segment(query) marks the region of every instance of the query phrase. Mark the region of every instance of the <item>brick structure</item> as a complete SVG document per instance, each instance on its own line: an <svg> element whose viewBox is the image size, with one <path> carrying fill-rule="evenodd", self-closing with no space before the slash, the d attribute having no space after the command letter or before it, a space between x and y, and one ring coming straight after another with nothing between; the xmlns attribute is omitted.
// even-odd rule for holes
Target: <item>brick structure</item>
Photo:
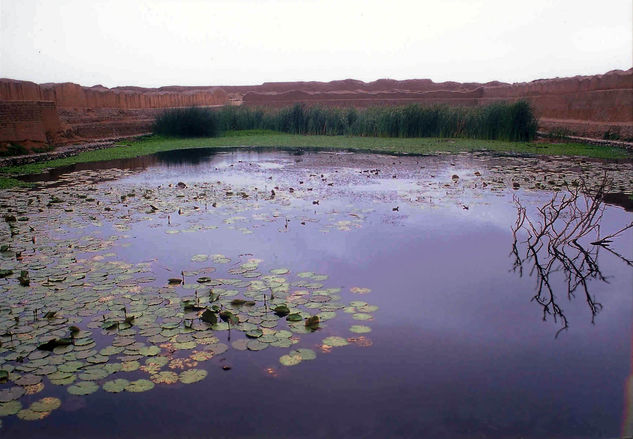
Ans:
<svg viewBox="0 0 633 439"><path fill-rule="evenodd" d="M24 144L53 144L59 138L62 128L60 120L58 116L55 102L49 101L0 101L0 146L7 143Z"/></svg>

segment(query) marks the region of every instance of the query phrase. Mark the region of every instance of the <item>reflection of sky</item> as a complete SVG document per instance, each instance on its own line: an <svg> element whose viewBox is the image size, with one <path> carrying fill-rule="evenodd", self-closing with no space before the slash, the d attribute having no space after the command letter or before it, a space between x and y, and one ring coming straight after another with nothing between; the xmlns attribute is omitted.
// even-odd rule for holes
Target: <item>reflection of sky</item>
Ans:
<svg viewBox="0 0 633 439"><path fill-rule="evenodd" d="M527 271L522 279L511 271L511 227L517 215L510 195L491 194L467 210L451 204L431 208L401 204L399 212L393 212L391 203L355 203L355 209L371 208L360 230L320 232L326 210L344 211L346 200L324 200L319 207L307 208L304 214L321 222L304 226L292 221L287 232L281 222L259 228L253 236L225 230L181 234L176 238L153 239L153 231L134 228L136 239L146 243L145 254L169 254L163 265L183 267L193 247L211 253L250 253L265 258L266 267L289 266L296 272L306 270L330 274L329 284L342 287L367 286L374 290L366 296L345 295L348 300L364 300L381 307L370 324L374 346L358 355L351 349L326 358L344 369L340 374L304 369L296 372L307 380L320 380L324 389L316 389L291 377L284 378L318 398L333 398L327 407L316 406L329 413L334 428L343 428L344 420L333 413L345 412L346 422L361 422L360 411L371 413L383 423L372 427L379 433L396 420L412 432L422 432L422 427L455 433L456 424L471 431L494 435L493 431L528 433L535 437L592 437L604 431L616 436L622 405L622 386L629 371L632 280L630 270L609 254L601 253L600 262L611 283L591 282L591 292L604 307L594 326L581 290L573 300L566 300L561 273L551 276L560 302L570 322L570 329L554 339L558 327L551 318L543 323L541 308L531 300L536 280ZM605 229L623 223L631 216L620 209L609 208L605 216ZM548 200L549 195L517 192L531 208ZM629 230L613 247L631 257L632 237ZM353 323L346 315L327 324L335 332ZM310 424L310 417L290 411L301 421ZM262 407L265 416L276 416Z"/></svg>
<svg viewBox="0 0 633 439"><path fill-rule="evenodd" d="M325 286L343 286L343 301L363 300L380 307L370 323L373 346L366 348L347 346L290 369L280 369L278 379L266 378L261 371L270 366L279 369L277 358L286 351L269 349L258 353L229 351L225 356L235 368L228 374L212 368L207 379L195 386L157 390L132 398L125 394L114 402L96 394L102 412L116 415L107 430L111 434L191 436L210 431L228 431L234 436L259 436L263 430L273 437L284 437L292 425L292 437L471 437L588 438L618 436L623 406L623 387L630 370L633 272L614 256L601 251L599 263L610 282L590 281L591 293L604 307L593 325L582 291L568 301L561 272L551 278L560 304L569 319L570 329L554 339L558 327L551 318L543 323L541 307L531 300L536 281L527 268L522 278L511 271L511 227L517 217L511 194L483 192L467 210L451 200L430 205L400 202L398 211L392 211L394 198L374 199L353 191L340 199L323 198L317 207L307 200L284 212L284 216L272 223L249 221L234 226L250 228L256 232L247 236L230 229L213 215L198 213L220 229L167 235L163 218L134 225L128 233L131 246L117 250L124 259L134 262L158 258L160 265L173 270L158 272L159 282L198 265L189 261L194 253L224 254L234 259L247 252L263 259L262 271L287 266L294 272L313 271L330 275ZM130 182L165 182L240 179L252 185L246 163L216 171L203 162L200 167L182 166L156 168L123 181ZM303 338L300 346L313 348L327 335L353 334L346 332L349 325L361 323L340 312L317 333ZM321 232L330 222L328 211L342 212L336 219L349 219L350 202L354 212L370 209L358 230ZM85 411L63 415L80 430L99 437L103 421ZM630 221L632 215L617 208L607 208L602 227L605 233ZM549 200L550 194L516 191L530 211ZM633 231L629 230L613 244L613 249L633 259ZM198 217L172 216L173 228L182 229L196 223ZM359 296L348 293L352 286L370 287L373 292ZM262 213L269 214L280 206L262 201ZM395 183L382 189L396 195L404 189ZM40 436L54 434L56 426L47 425ZM316 223L299 224L295 217L315 219ZM285 173L279 177L294 180L297 174ZM463 201L476 198L465 191ZM293 219L285 230L285 215ZM222 266L213 276L224 277ZM228 163L222 154L215 163ZM458 172L469 173L475 169L460 168Z"/></svg>

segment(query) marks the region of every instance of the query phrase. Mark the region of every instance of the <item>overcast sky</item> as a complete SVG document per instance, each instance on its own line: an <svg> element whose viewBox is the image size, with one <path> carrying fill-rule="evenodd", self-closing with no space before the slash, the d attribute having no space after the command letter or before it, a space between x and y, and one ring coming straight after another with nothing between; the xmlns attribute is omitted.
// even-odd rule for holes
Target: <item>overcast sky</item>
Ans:
<svg viewBox="0 0 633 439"><path fill-rule="evenodd" d="M483 82L493 80L518 82L544 78L605 73L611 69L631 69L633 53L633 2L629 0L419 0L409 1L231 0L227 1L87 0L0 0L0 76L37 82L74 82L89 86L99 84L107 86L134 85L153 87L165 85L228 85L257 84L270 81L329 80L351 78L364 80L430 78L437 82L446 80Z"/></svg>

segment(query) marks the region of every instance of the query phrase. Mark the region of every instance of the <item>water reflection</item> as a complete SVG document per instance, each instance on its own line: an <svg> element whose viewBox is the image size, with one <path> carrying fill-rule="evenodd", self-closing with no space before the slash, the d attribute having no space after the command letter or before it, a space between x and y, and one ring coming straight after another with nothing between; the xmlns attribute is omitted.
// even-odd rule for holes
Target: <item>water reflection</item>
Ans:
<svg viewBox="0 0 633 439"><path fill-rule="evenodd" d="M592 324L603 306L590 291L590 281L595 280L608 283L608 278L600 268L598 261L601 250L610 252L628 265L633 267L633 262L612 249L608 246L623 232L633 227L633 221L618 230L602 233L601 224L605 210L605 194L611 185L606 176L597 188L589 188L584 182L568 188L565 193L555 193L547 203L528 214L528 208L524 206L518 197L514 195L514 201L517 211L516 221L512 228L513 241L511 254L514 260L513 271L523 276L524 268L532 275L536 275L536 292L532 299L542 307L544 321L551 315L556 323L560 321L561 326L556 335L568 328L569 322L555 293L555 283L550 280L555 273L562 273L567 297L572 300L578 291L583 294L590 311ZM518 234L528 235L526 239L520 240Z"/></svg>

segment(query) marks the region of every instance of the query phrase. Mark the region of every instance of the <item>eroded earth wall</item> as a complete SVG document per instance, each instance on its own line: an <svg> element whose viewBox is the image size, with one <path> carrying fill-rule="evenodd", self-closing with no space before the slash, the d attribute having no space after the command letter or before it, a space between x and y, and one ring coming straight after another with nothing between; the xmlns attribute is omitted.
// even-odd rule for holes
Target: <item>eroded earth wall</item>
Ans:
<svg viewBox="0 0 633 439"><path fill-rule="evenodd" d="M21 101L0 101L0 141L29 146L32 144L54 144L58 139L61 129L61 124L57 112L55 102L49 101L34 101L25 100Z"/></svg>
<svg viewBox="0 0 633 439"><path fill-rule="evenodd" d="M440 104L473 106L499 101L529 100L533 105L539 118L541 130L597 138L610 137L633 141L633 68L626 71L617 70L601 75L538 80L527 83L510 84L498 82L481 83L434 82L428 79L419 79L400 81L385 79L367 83L351 79L331 82L288 82L270 83L254 86L225 86L191 87L171 86L158 88L118 87L109 89L102 86L84 87L73 83L43 84L0 78L0 100L4 112L0 121L0 144L10 142L62 143L71 141L90 140L147 133L156 114L166 108L196 106L242 105L276 107L299 103L342 106L398 105L416 103L425 105Z"/></svg>

